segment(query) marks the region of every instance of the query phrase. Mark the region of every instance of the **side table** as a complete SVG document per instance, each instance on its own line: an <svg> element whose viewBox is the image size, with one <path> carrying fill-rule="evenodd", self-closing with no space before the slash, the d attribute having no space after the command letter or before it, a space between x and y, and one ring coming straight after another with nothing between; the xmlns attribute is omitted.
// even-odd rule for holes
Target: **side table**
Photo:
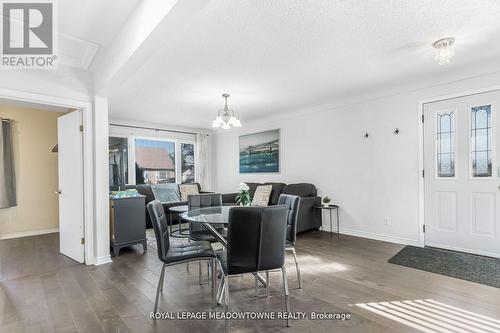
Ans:
<svg viewBox="0 0 500 333"><path fill-rule="evenodd" d="M188 206L186 205L183 205L179 206L174 206L169 208L170 220L171 221L170 228L170 233L172 237L179 238L185 238L189 237L189 228L186 228L182 229L182 220L179 215L183 213L188 211ZM178 228L174 230L172 229L173 225L173 218L174 214L177 214Z"/></svg>
<svg viewBox="0 0 500 333"><path fill-rule="evenodd" d="M330 228L331 238L333 238L333 231L332 214L332 210L336 210L336 214L337 220L336 218L337 224L337 234L340 234L340 229L339 210L339 206L337 205L330 205L326 206L322 205L323 206L317 206L313 207L316 209L320 209L321 211L325 210L329 211L329 216Z"/></svg>

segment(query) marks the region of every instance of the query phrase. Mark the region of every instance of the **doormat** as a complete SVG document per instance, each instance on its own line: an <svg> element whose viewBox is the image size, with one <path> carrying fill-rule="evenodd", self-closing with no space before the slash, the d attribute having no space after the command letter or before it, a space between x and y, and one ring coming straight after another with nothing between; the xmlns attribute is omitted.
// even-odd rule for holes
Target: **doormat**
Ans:
<svg viewBox="0 0 500 333"><path fill-rule="evenodd" d="M413 268L473 282L495 287L500 289L500 259L470 254L427 247L423 248L411 246L407 246L387 261L390 263Z"/></svg>

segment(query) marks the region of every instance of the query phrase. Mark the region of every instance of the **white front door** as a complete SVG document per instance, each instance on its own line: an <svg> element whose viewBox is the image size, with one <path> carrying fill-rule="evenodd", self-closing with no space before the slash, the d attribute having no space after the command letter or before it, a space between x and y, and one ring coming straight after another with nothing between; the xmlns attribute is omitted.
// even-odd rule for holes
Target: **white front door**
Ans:
<svg viewBox="0 0 500 333"><path fill-rule="evenodd" d="M82 133L80 129L81 121L81 111L75 111L58 118L58 164L59 186L59 221L60 253L65 255L81 263L84 263L84 246L82 241L84 236L83 219L84 206L83 195L83 162Z"/></svg>
<svg viewBox="0 0 500 333"><path fill-rule="evenodd" d="M424 110L425 216L425 245L478 254L500 257L500 173L497 149L499 147L498 118L500 110L500 90L425 104Z"/></svg>

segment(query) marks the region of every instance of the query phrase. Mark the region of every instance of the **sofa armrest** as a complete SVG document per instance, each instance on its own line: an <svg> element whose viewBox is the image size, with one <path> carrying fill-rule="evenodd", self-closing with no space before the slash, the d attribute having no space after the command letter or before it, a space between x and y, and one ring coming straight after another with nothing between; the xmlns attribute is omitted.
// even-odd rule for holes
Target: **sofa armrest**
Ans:
<svg viewBox="0 0 500 333"><path fill-rule="evenodd" d="M227 194L222 194L222 202L225 203L232 203L232 204L236 203L236 196L239 194L237 193L225 193Z"/></svg>
<svg viewBox="0 0 500 333"><path fill-rule="evenodd" d="M314 197L301 197L300 200L297 225L297 232L302 232L307 230L318 229L322 226L322 221L321 210L313 208L321 205L321 197L316 196Z"/></svg>

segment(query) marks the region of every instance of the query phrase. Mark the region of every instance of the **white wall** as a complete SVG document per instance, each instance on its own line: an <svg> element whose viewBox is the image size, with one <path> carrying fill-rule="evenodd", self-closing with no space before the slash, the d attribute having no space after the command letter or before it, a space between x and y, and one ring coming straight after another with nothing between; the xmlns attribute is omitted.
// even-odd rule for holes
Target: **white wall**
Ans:
<svg viewBox="0 0 500 333"><path fill-rule="evenodd" d="M281 181L286 183L309 182L316 184L321 195L331 196L334 202L341 206L341 232L409 244L419 244L418 203L418 179L419 175L418 156L418 104L420 100L492 86L500 84L500 73L487 75L349 105L335 107L315 108L311 111L280 119L266 119L250 124L244 124L241 130L218 131L215 140L215 169L214 190L224 192L235 192L239 182ZM281 128L282 141L281 174L242 175L238 174L238 135L276 128ZM400 129L400 135L392 134L395 127ZM390 218L389 225L384 225L384 217ZM363 137L365 132L369 133L368 140ZM325 227L328 219L324 218Z"/></svg>
<svg viewBox="0 0 500 333"><path fill-rule="evenodd" d="M89 102L93 100L93 85L92 81L93 77L91 73L63 66L56 70L18 70L14 69L10 70L2 70L0 77L0 87L8 89L16 90L35 94L39 94L67 99L71 99Z"/></svg>

